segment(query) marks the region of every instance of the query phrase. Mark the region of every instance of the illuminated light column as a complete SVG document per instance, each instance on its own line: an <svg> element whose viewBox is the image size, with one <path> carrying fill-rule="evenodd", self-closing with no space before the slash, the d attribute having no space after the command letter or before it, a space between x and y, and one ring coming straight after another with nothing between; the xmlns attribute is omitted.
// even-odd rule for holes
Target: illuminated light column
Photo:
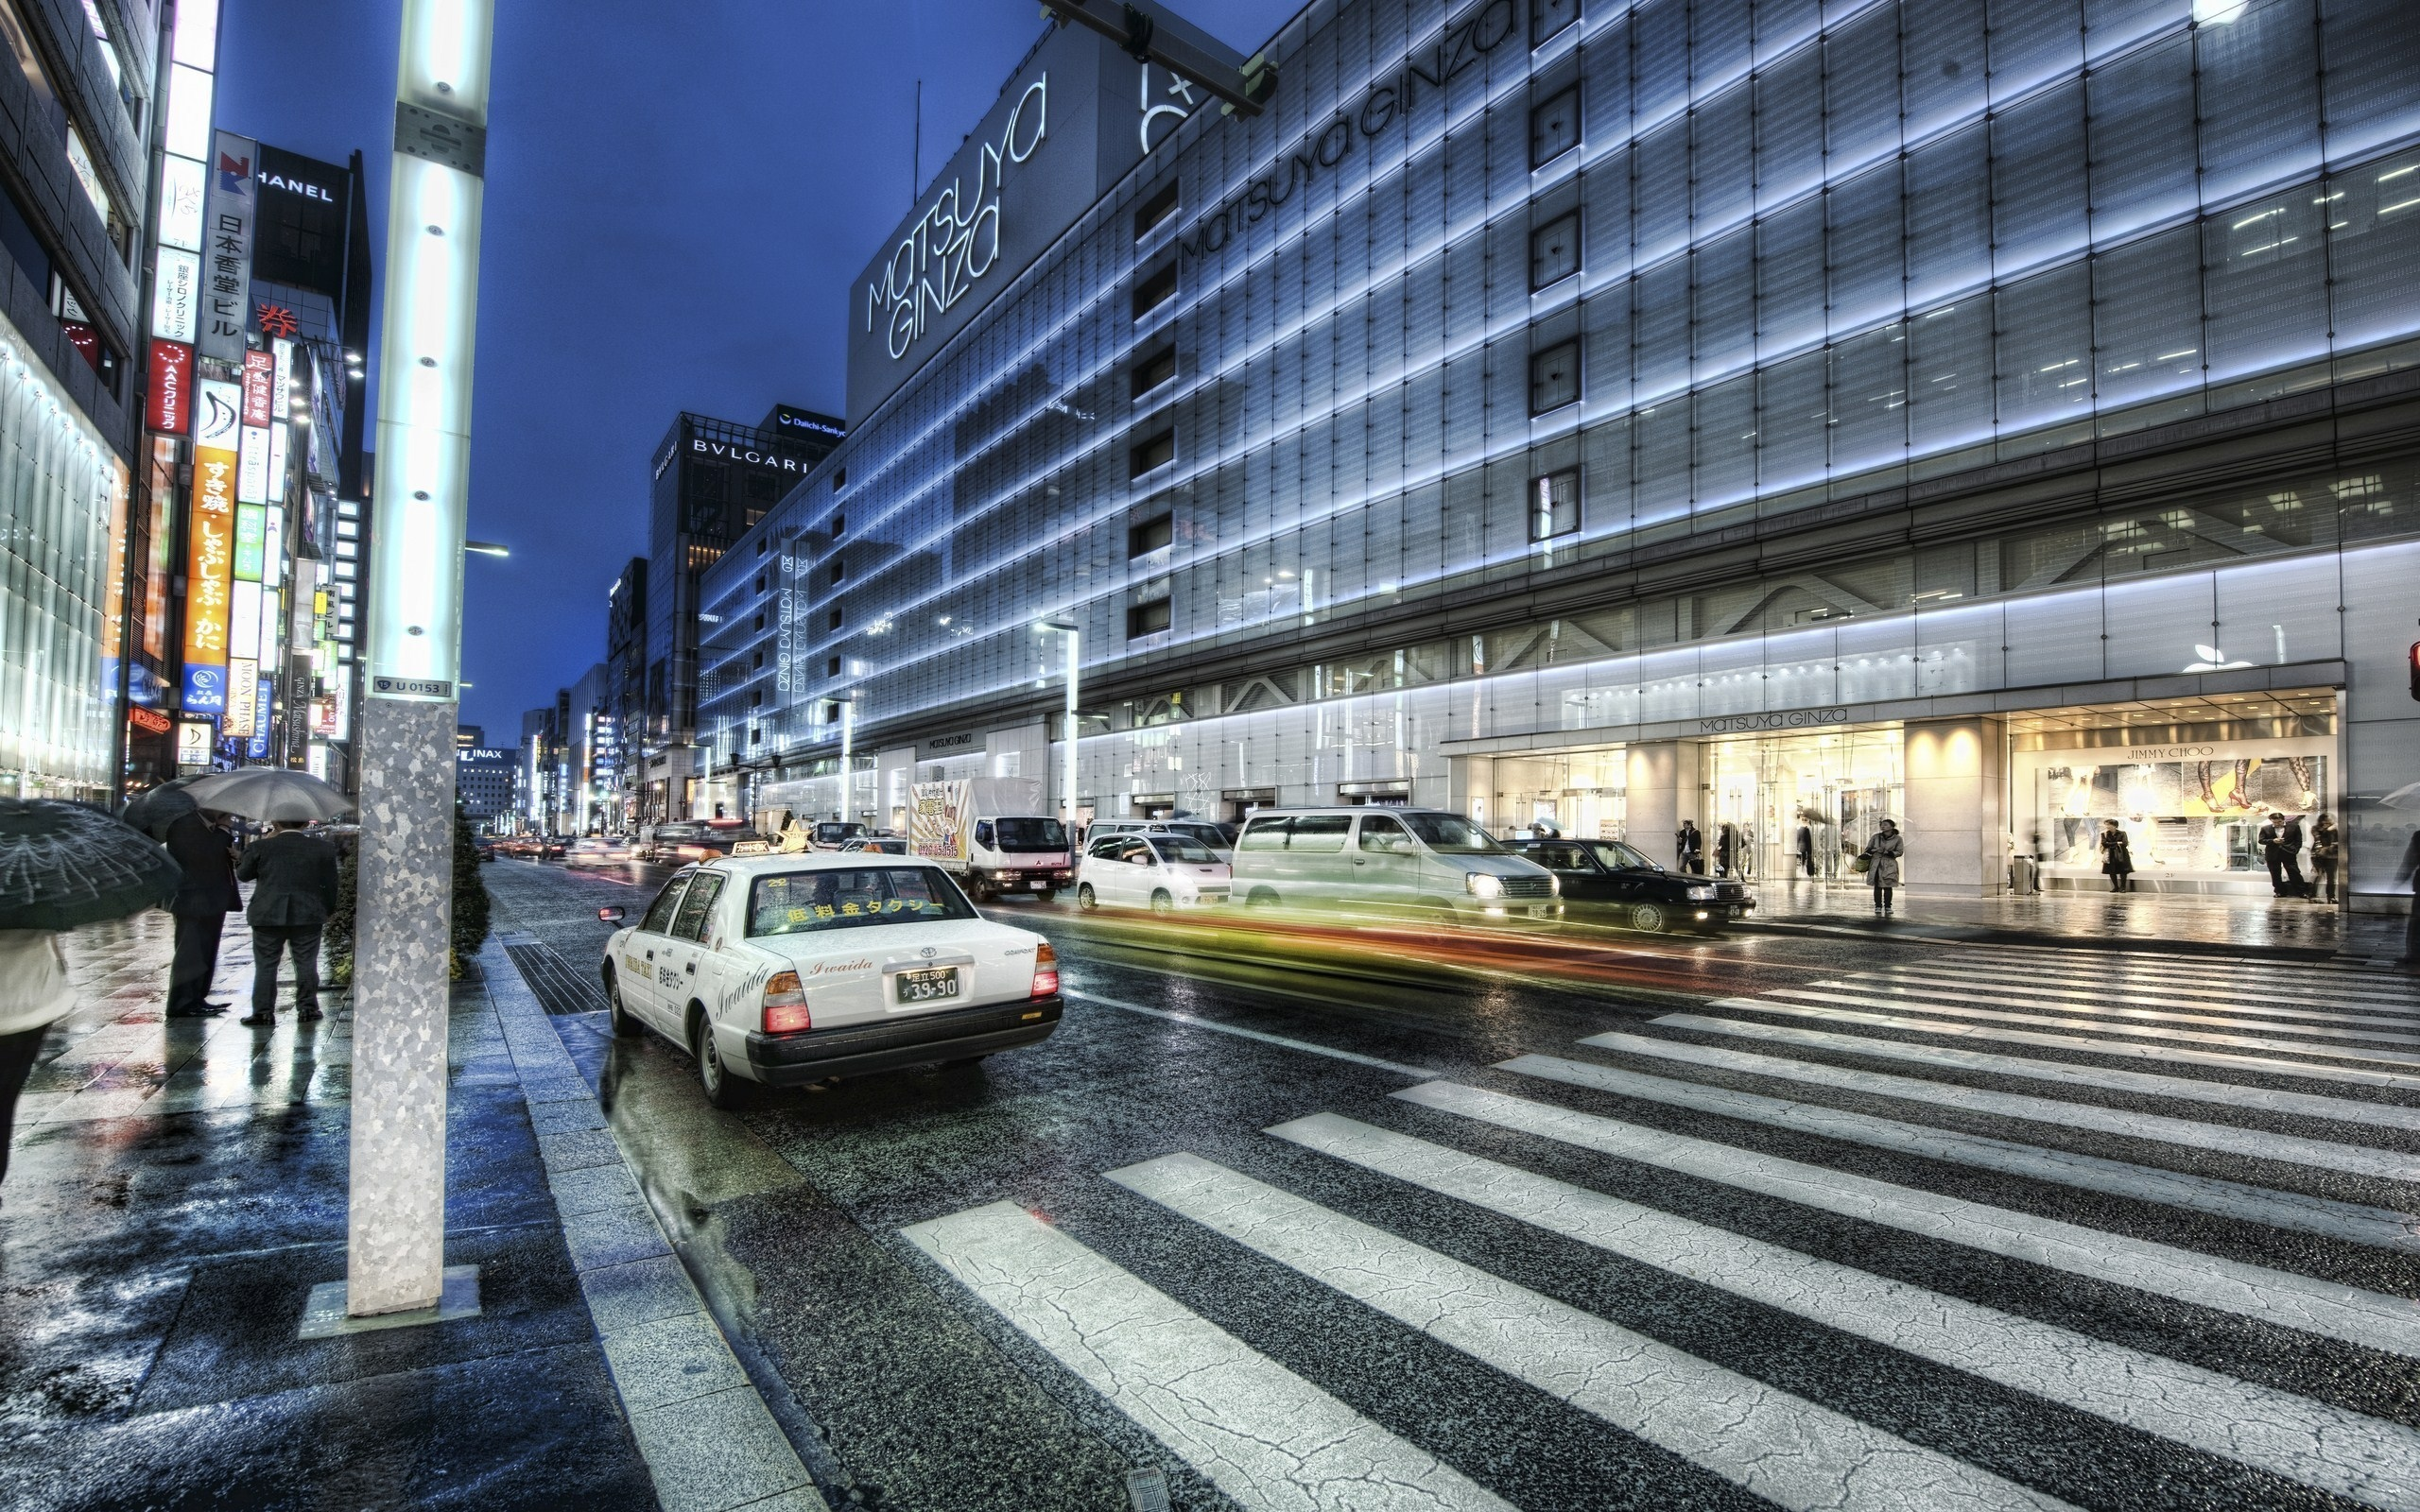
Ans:
<svg viewBox="0 0 2420 1512"><path fill-rule="evenodd" d="M368 592L368 690L362 713L361 834L346 1316L413 1314L431 1319L476 1309L475 1270L443 1267L450 899L461 610L476 289L493 26L493 0L404 0L376 424L380 471Z"/></svg>
<svg viewBox="0 0 2420 1512"><path fill-rule="evenodd" d="M1078 713L1080 637L1077 624L1066 618L1045 622L1045 627L1065 634L1067 651L1063 725L1063 796L1065 827L1071 852L1074 847L1077 824L1079 716Z"/></svg>

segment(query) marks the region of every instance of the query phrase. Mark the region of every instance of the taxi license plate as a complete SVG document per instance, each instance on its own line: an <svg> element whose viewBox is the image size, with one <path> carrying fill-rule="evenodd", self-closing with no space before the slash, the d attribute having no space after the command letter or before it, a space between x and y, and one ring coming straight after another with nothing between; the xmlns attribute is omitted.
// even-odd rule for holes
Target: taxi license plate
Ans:
<svg viewBox="0 0 2420 1512"><path fill-rule="evenodd" d="M1741 905L1732 905L1728 910L1729 919L1737 919L1744 916L1745 910Z"/></svg>
<svg viewBox="0 0 2420 1512"><path fill-rule="evenodd" d="M917 1003L955 998L959 993L959 973L954 968L903 971L897 975L897 1001L904 1003Z"/></svg>

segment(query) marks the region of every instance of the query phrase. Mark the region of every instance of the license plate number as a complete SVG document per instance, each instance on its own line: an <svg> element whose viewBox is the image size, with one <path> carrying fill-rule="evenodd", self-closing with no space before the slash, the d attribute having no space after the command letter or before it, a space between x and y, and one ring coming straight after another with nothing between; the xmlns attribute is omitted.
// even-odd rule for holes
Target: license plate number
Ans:
<svg viewBox="0 0 2420 1512"><path fill-rule="evenodd" d="M1033 890L1045 890L1050 885L1048 882L1044 880L1032 880L1028 883L1028 886Z"/></svg>
<svg viewBox="0 0 2420 1512"><path fill-rule="evenodd" d="M903 971L897 975L897 1002L915 1003L955 998L959 993L959 972L954 969Z"/></svg>
<svg viewBox="0 0 2420 1512"><path fill-rule="evenodd" d="M1732 905L1728 911L1729 917L1734 919L1743 917L1745 909L1738 905Z"/></svg>

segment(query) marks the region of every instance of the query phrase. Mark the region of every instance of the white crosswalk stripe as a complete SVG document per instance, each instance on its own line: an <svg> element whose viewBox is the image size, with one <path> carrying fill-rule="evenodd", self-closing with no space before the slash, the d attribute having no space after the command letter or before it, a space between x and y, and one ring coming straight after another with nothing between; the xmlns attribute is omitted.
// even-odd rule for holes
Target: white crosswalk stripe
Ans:
<svg viewBox="0 0 2420 1512"><path fill-rule="evenodd" d="M1417 1139L1324 1113L1269 1131L1336 1157L1895 1349L2373 1505L2404 1509L2420 1503L2420 1432L1802 1253ZM1333 1214L1205 1161L1176 1156L1141 1169L1165 1168L1176 1211L1324 1280L1370 1267L1394 1278L1397 1266L1369 1256L1371 1231L1347 1232Z"/></svg>
<svg viewBox="0 0 2420 1512"><path fill-rule="evenodd" d="M2290 997L2308 992L2373 1000L2393 1005L2411 1006L2410 994L2373 974L2320 968L2238 964L2211 965L2187 962L2176 957L2113 956L2112 953L2015 954L1952 948L1924 965L2012 973L2024 980L2061 979L2205 986L2218 988L2256 988Z"/></svg>
<svg viewBox="0 0 2420 1512"><path fill-rule="evenodd" d="M1010 1203L1000 1202L911 1227L904 1234L1023 1332L1242 1505L1254 1508L1408 1512L1430 1509L1510 1510L1505 1503L1453 1469L1384 1430L1108 1261Z"/></svg>
<svg viewBox="0 0 2420 1512"><path fill-rule="evenodd" d="M2239 1156L2420 1183L2420 1155L2278 1133L2268 1130L1944 1082L1640 1036L1606 1032L1585 1041L1606 1049L1942 1107L1962 1108L2064 1127L2082 1127L2199 1150L2219 1150Z"/></svg>
<svg viewBox="0 0 2420 1512"><path fill-rule="evenodd" d="M2407 1212L2014 1142L1642 1074L1601 1064L1527 1055L1501 1064L1515 1073L1874 1147L2314 1234L2376 1247L2420 1254L2420 1218ZM1584 1042L1609 1048L1614 1036L1600 1036Z"/></svg>
<svg viewBox="0 0 2420 1512"><path fill-rule="evenodd" d="M2138 1073L1799 1027L1693 1014L1668 1014L1651 1022L1673 1027L1859 1055L2050 1081L2405 1129L2420 1129L2420 1108L2154 1073ZM2090 1043L2062 1037L2035 1036L2022 1041L2087 1049ZM2191 1052L2145 1051L2146 1058L2175 1060L2197 1057ZM2212 1057L2232 1068L2241 1069L2237 1057ZM1935 1026L1945 1031L1991 1034L1987 1031L1963 1031L1962 1026ZM2296 1071L2324 1069L2291 1063Z"/></svg>
<svg viewBox="0 0 2420 1512"><path fill-rule="evenodd" d="M2171 1043L2144 1043L1973 1023L1931 1022L1912 1015L1755 999L1720 1001L1715 1006L1997 1042L2060 1049L2087 1054L2212 1066L2238 1071L2346 1082L2406 1091L2420 1091L2420 1075L2245 1055L2182 1049ZM2216 1037L2144 1028L2131 1032L2164 1040L2235 1043L2245 1049L2281 1049L2328 1055L2335 1059L2380 1060L2384 1057L2341 1053L2330 1048L2301 1045L2264 1045L2238 1037ZM1692 1015L1669 1015L1653 1022L1678 1025ZM2079 1024L2080 1028L2114 1026Z"/></svg>
<svg viewBox="0 0 2420 1512"><path fill-rule="evenodd" d="M1540 1389L1613 1422L1785 1507L1867 1509L2051 1507L2066 1503L1742 1376L1194 1156L1177 1155L1108 1173L1109 1177L1165 1207Z"/></svg>
<svg viewBox="0 0 2420 1512"><path fill-rule="evenodd" d="M2420 1310L2411 1300L2016 1211L1442 1080L1405 1089L1396 1097L1443 1111L1970 1247L2362 1346L2420 1358ZM1547 1058L1529 1056L1504 1064L1510 1071Z"/></svg>
<svg viewBox="0 0 2420 1512"><path fill-rule="evenodd" d="M1835 981L1815 981L1817 988L1852 988L1962 1002L2041 1004L2046 1006L2107 1004L2161 1008L2184 1007L2255 1016L2258 1019L2281 1019L2394 1030L2414 1024L2412 1015L2368 1011L2300 1008L2282 1005L2275 997L2252 994L2218 996L2199 991L2118 992L2114 986L2089 987L1990 982L1988 991L1969 990L1982 987L1972 974L1937 970L1859 973ZM2294 1002L2325 1001L2298 995Z"/></svg>
<svg viewBox="0 0 2420 1512"><path fill-rule="evenodd" d="M1819 988L1775 988L1754 1002L1770 1005L1774 999L1831 1004L1868 1009L1901 1009L1945 1018L2123 1033L2147 1038L2246 1048L2327 1055L2335 1057L2420 1067L2420 1053L2372 1047L2374 1043L2420 1043L2420 1037L2389 1032L2375 1034L2332 1028L2129 1008L2081 1018L2053 1013L1980 1008L1959 1004L1927 1001L1902 994L1831 991ZM2361 1042L2354 1046L2266 1038L2262 1035L2221 1034L2168 1027L2179 1023L2210 1024L2327 1039L2348 1036ZM2086 1008L2061 1005L2063 1014L2086 1013ZM1738 1006L1744 1000L1733 1000L1719 1005Z"/></svg>

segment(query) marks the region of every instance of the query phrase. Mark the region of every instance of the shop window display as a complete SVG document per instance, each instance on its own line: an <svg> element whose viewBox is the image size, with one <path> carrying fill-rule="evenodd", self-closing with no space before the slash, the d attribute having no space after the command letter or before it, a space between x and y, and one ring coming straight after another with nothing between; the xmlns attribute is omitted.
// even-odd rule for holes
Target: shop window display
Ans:
<svg viewBox="0 0 2420 1512"><path fill-rule="evenodd" d="M2311 742L2258 742L2274 749L2260 755L2229 745L2185 747L2191 754L2176 759L2137 760L2094 750L2030 753L2034 768L2035 846L2048 878L2071 887L2099 875L2102 861L2098 838L2104 820L2115 819L2129 837L2139 888L2168 891L2238 891L2268 879L2256 835L2271 812L2301 820L2306 837L2317 814L2329 811L2329 757L2321 751L2292 749Z"/></svg>

